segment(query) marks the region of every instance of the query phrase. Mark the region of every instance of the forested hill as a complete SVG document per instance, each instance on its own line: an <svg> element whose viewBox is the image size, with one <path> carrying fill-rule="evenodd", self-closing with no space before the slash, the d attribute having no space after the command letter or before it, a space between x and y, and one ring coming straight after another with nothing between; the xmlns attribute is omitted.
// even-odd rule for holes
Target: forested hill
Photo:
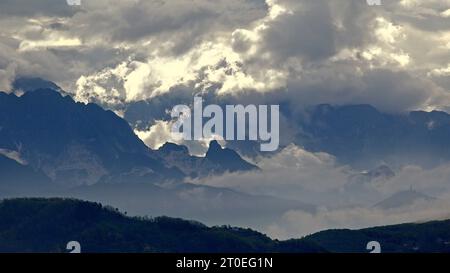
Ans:
<svg viewBox="0 0 450 273"><path fill-rule="evenodd" d="M105 207L100 204L69 199L15 199L5 200L0 203L0 252L68 252L65 247L69 241L78 241L81 245L82 252L213 252L324 252L322 248L311 243L300 241L281 242L272 240L263 234L247 229L227 227L209 227L196 222L164 217L150 219L144 218L128 217L112 207Z"/></svg>
<svg viewBox="0 0 450 273"><path fill-rule="evenodd" d="M83 252L186 252L191 253L242 252L246 253L271 252L315 253L320 252L368 252L365 247L369 241L379 241L382 252L450 252L450 221L439 221L417 224L406 224L357 230L330 230L317 233L301 239L284 241L273 240L258 232L248 229L228 227L209 227L197 222L165 217L153 218L145 218L129 217L115 209L101 204L70 199L49 199L27 198L0 201L0 252L68 252L66 246L69 241L79 241Z"/></svg>

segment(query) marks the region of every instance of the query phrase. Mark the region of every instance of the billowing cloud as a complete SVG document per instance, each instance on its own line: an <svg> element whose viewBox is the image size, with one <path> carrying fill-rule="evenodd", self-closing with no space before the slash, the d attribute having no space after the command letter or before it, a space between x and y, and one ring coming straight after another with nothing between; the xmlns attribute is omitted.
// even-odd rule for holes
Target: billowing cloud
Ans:
<svg viewBox="0 0 450 273"><path fill-rule="evenodd" d="M256 162L262 170L257 172L226 174L221 176L189 181L197 184L234 189L251 194L270 195L285 199L296 200L314 204L318 207L315 211L292 210L285 211L276 221L256 227L273 237L283 239L301 237L322 230L340 228L361 228L430 220L450 218L449 205L450 187L447 182L450 174L450 164L444 164L432 169L426 169L416 166L405 166L395 171L395 177L384 177L367 181L351 182L351 177L359 172L347 166L336 165L334 158L328 154L320 153L310 153L292 144L270 158L261 158ZM399 193L403 193L402 197L396 196L394 203L399 204L390 208L385 208L374 205ZM415 197L423 194L430 199L423 199Z"/></svg>
<svg viewBox="0 0 450 273"><path fill-rule="evenodd" d="M271 195L287 199L295 199L310 203L317 203L322 201L315 198L319 195L323 197L323 193L331 192L344 186L348 179L347 167L336 166L334 157L324 153L310 153L294 145L290 145L278 153L271 157L262 157L255 160L261 171L242 173L233 173L206 179L195 180L190 182L204 185L230 188L245 192L252 194Z"/></svg>
<svg viewBox="0 0 450 273"><path fill-rule="evenodd" d="M83 1L80 7L66 5L64 1L49 0L30 3L23 1L2 1L0 45L5 53L0 64L0 81L2 89L7 89L12 79L19 75L44 77L73 92L78 100L102 102L110 107L157 96L182 85L196 92L212 92L219 96L228 95L240 96L243 92L274 93L274 97L297 99L301 105L321 103L368 103L387 111L403 111L413 109L445 108L449 100L449 81L445 72L449 65L450 23L447 17L450 1L383 1L383 7L370 7L363 0L333 1L253 0L213 1L200 0L152 1Z"/></svg>

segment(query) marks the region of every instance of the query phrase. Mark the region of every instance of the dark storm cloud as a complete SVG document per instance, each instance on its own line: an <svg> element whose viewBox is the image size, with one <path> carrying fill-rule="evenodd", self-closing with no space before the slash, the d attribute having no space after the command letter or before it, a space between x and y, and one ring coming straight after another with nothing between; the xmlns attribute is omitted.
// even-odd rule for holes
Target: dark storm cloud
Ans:
<svg viewBox="0 0 450 273"><path fill-rule="evenodd" d="M300 57L304 59L314 61L330 57L336 53L335 42L335 35L336 29L333 23L327 2L325 1L306 2L306 3L291 13L281 16L274 20L269 28L264 35L265 44L268 51L273 53L274 57L279 57L281 62L290 57Z"/></svg>

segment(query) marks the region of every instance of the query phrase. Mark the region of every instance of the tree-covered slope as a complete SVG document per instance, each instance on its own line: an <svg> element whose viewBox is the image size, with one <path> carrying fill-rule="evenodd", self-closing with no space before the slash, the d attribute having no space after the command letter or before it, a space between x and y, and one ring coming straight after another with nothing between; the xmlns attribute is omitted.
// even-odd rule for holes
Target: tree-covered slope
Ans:
<svg viewBox="0 0 450 273"><path fill-rule="evenodd" d="M31 198L5 200L0 203L0 252L67 252L66 245L69 241L78 241L81 245L83 252L320 252L324 250L319 247L307 242L282 242L274 241L262 234L248 229L225 227L208 227L199 223L165 217L150 219L128 217L112 208L105 207L100 204L69 199L42 199Z"/></svg>
<svg viewBox="0 0 450 273"><path fill-rule="evenodd" d="M317 233L305 238L305 240L309 240L325 248L331 252L363 252L368 242L372 241L376 241L380 243L382 252L387 253L446 253L450 252L450 220L444 221L436 221L424 223L413 223L380 227L376 227L358 230L330 230Z"/></svg>
<svg viewBox="0 0 450 273"><path fill-rule="evenodd" d="M0 201L0 252L67 252L66 246L69 241L77 241L81 244L82 252L123 252L228 253L232 252L245 253L280 253L355 252L365 253L367 242L378 241L381 245L382 252L450 252L450 220L415 224L406 224L355 230L330 230L321 232L299 239L284 241L273 240L258 232L248 229L228 227L208 227L197 222L165 217L153 218L143 218L129 217L115 209L95 203L69 199L51 199L27 198Z"/></svg>

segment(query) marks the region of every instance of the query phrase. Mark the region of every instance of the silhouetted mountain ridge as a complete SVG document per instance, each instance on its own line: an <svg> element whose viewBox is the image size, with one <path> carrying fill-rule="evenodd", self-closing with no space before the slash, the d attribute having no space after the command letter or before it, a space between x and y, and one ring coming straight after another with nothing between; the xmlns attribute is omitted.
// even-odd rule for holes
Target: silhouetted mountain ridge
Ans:
<svg viewBox="0 0 450 273"><path fill-rule="evenodd" d="M51 89L59 92L66 93L60 87L53 82L37 77L19 77L14 80L12 84L12 91L17 92L32 92L36 90L43 89Z"/></svg>

